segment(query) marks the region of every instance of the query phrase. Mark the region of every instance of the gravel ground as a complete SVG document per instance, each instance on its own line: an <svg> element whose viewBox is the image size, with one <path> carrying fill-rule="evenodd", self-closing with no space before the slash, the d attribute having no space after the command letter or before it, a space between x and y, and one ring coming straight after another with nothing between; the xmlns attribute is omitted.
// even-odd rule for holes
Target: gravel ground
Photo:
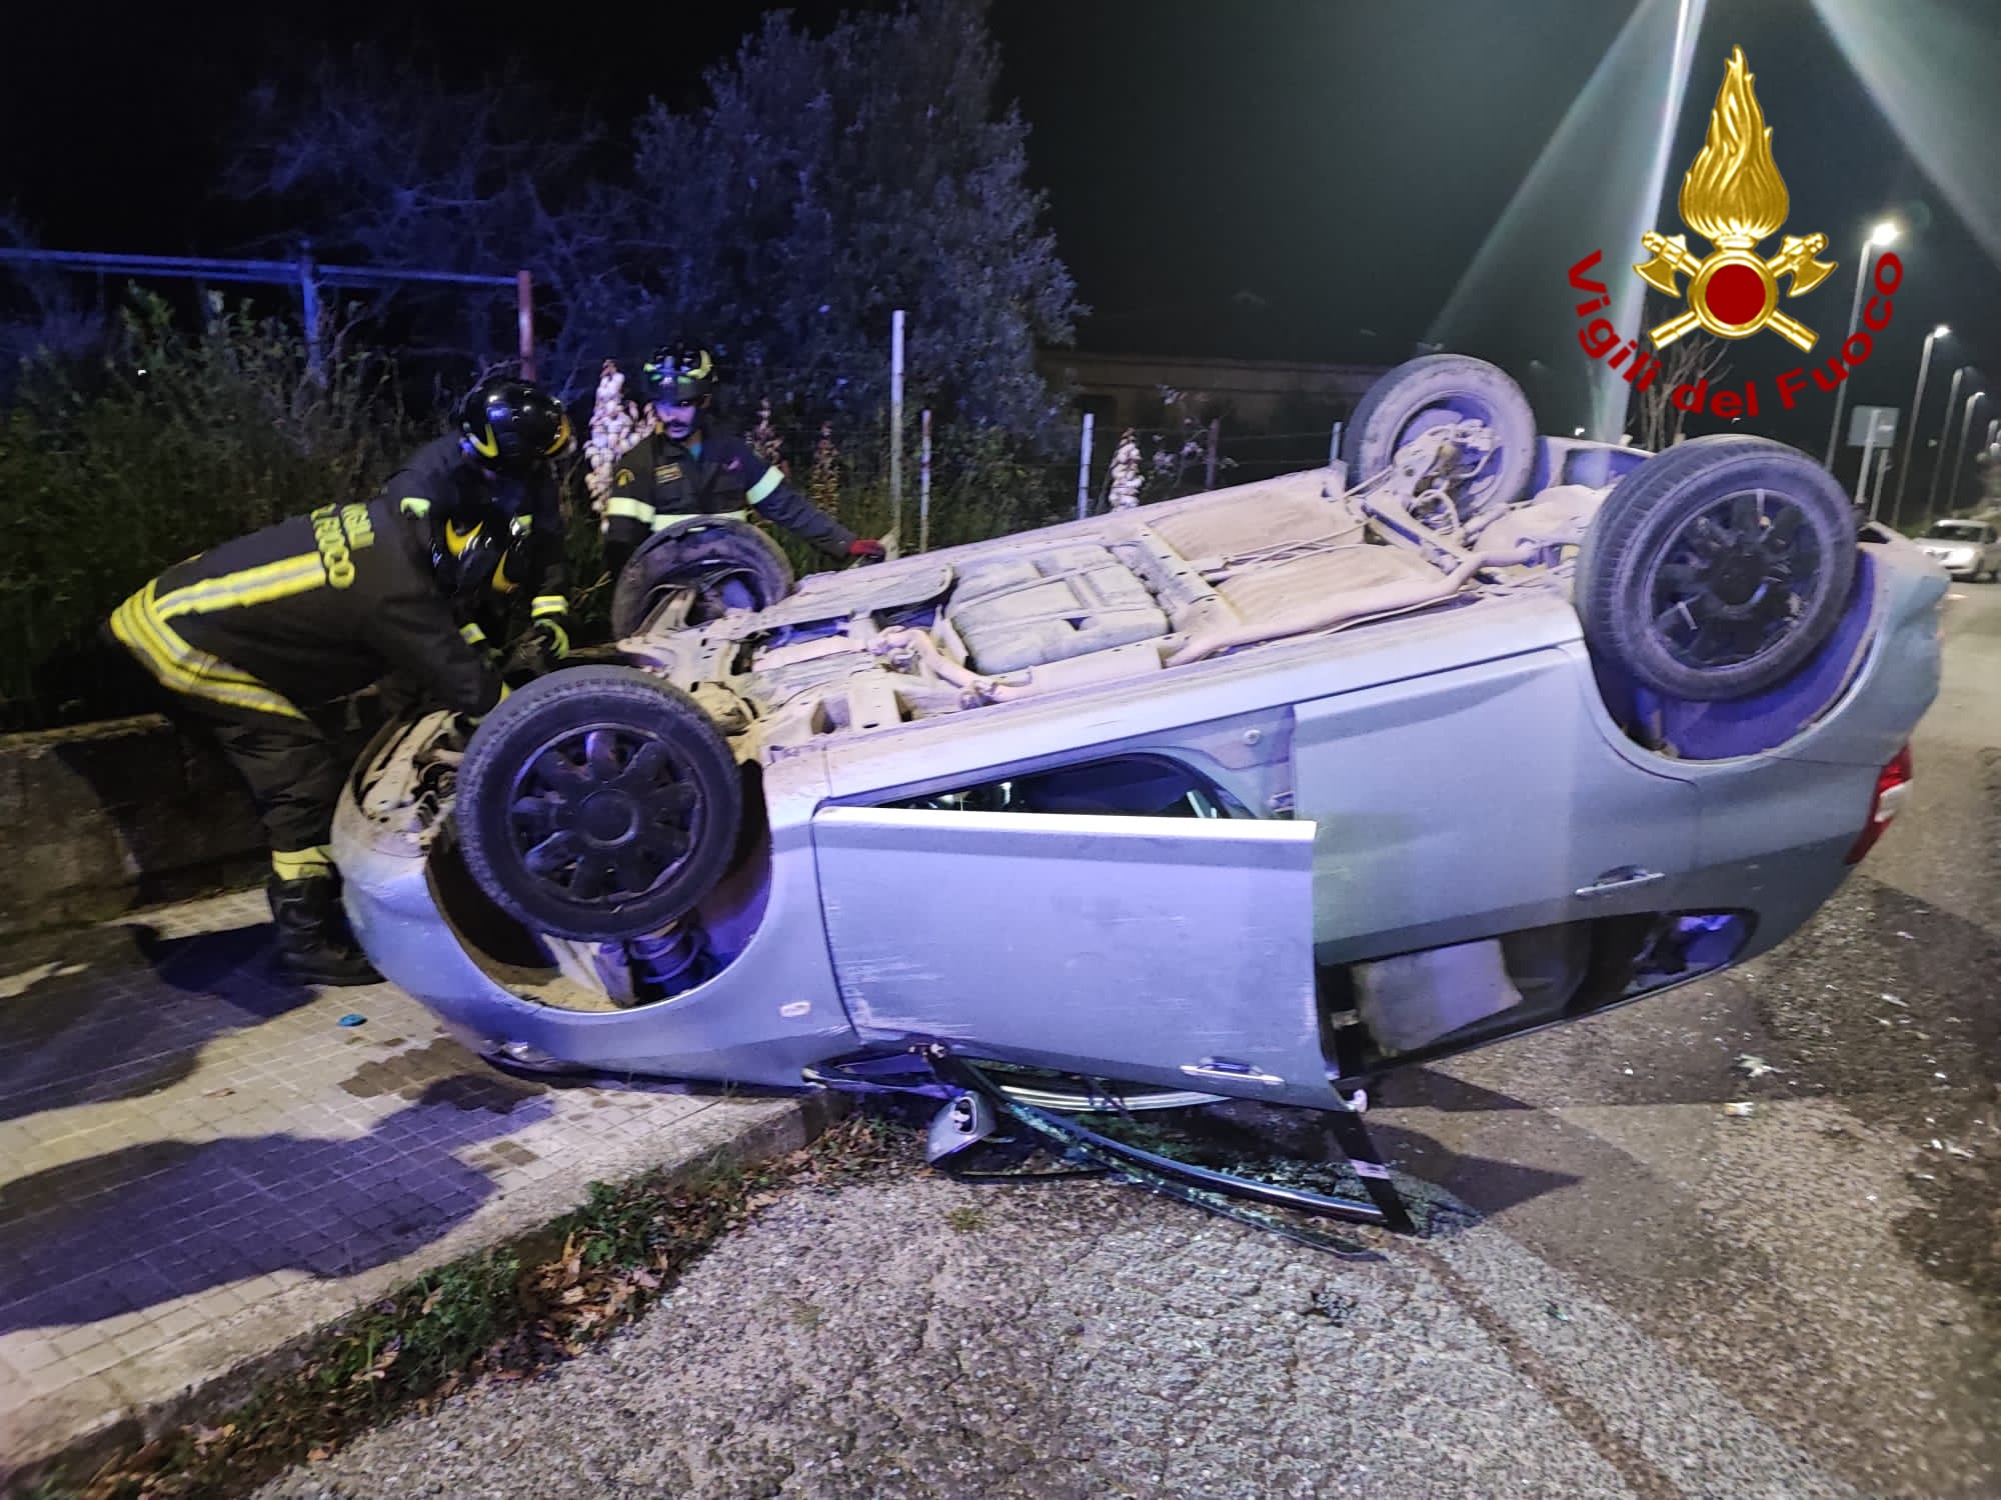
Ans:
<svg viewBox="0 0 2001 1500"><path fill-rule="evenodd" d="M1126 1189L1093 1184L990 1190L926 1175L892 1185L795 1196L699 1263L663 1307L604 1348L537 1382L462 1397L265 1489L266 1497L511 1496L1308 1496L1615 1496L1664 1493L1665 1466L1707 1466L1732 1495L1847 1494L1713 1389L1686 1389L1657 1422L1616 1428L1602 1412L1641 1403L1671 1366L1588 1357L1618 1323L1490 1230L1397 1247L1380 1263L1347 1262ZM1677 1456L1673 1431L1691 1417L1720 1444Z"/></svg>

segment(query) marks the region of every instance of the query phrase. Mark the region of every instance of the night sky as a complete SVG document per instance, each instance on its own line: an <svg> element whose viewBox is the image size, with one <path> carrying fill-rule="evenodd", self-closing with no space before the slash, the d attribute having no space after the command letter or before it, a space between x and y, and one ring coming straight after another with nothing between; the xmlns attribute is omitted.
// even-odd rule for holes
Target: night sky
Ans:
<svg viewBox="0 0 2001 1500"><path fill-rule="evenodd" d="M1088 0L997 0L992 20L1005 57L1005 86L1033 127L1030 157L1061 247L1094 314L1081 329L1085 345L1110 350L1392 362L1408 356L1632 8L1622 0ZM509 60L622 127L653 96L692 100L702 66L727 53L764 7L732 0L697 5L522 8L393 4L370 0L302 8L195 0L183 6L49 6L37 10L37 43L14 34L0 64L0 194L59 248L229 254L256 225L208 195L239 100L283 56L369 38L426 53L448 72L470 77ZM1944 320L1964 336L1939 352L1926 402L1935 425L1954 365L1985 360L2001 389L2001 274L1907 153L1803 0L1712 0L1671 165L1661 228L1674 232L1673 193L1697 148L1730 45L1745 46L1793 203L1787 229L1827 231L1843 268L1800 307L1825 334L1844 326L1858 242L1867 225L1889 209L1917 229L1898 246L1909 276L1890 336L1852 384L1850 400L1907 405L1922 333ZM1738 376L1768 377L1795 361L1775 337L1736 346ZM1548 273L1558 278L1579 248L1551 224ZM605 46L573 18L615 17L618 40ZM1819 447L1803 414L1796 431L1768 423L1774 434ZM842 7L809 2L793 8L822 22ZM2001 101L1995 119L1967 126L2001 136Z"/></svg>

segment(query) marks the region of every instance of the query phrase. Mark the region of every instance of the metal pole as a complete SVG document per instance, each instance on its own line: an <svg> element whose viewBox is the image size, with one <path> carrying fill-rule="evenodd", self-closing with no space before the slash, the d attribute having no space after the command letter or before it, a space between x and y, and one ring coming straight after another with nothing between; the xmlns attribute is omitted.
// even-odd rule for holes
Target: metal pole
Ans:
<svg viewBox="0 0 2001 1500"><path fill-rule="evenodd" d="M927 407L921 411L920 484L920 521L919 552L929 551L929 515L930 509L932 441L931 433L932 411Z"/></svg>
<svg viewBox="0 0 2001 1500"><path fill-rule="evenodd" d="M1873 422L1865 441L1855 494L1855 501L1859 505L1864 503L1870 476L1870 465L1875 452L1874 439L1875 428Z"/></svg>
<svg viewBox="0 0 2001 1500"><path fill-rule="evenodd" d="M1966 400L1961 430L1958 440L1955 445L1951 476L1946 495L1946 508L1949 512L1956 505L1956 496L1960 480L1960 470L1963 464L1974 406L1987 398L1983 389L1972 394Z"/></svg>
<svg viewBox="0 0 2001 1500"><path fill-rule="evenodd" d="M1213 418L1209 426L1209 436L1205 474L1205 489L1211 490L1215 489L1215 481L1218 462L1218 451L1220 428L1220 417Z"/></svg>
<svg viewBox="0 0 2001 1500"><path fill-rule="evenodd" d="M302 244L298 259L298 275L300 284L309 376L316 382L325 382L320 333L320 304L314 262L309 244Z"/></svg>
<svg viewBox="0 0 2001 1500"><path fill-rule="evenodd" d="M1866 242L1860 265L1858 269L1846 337L1852 337L1858 327L1865 285L1873 252L1879 248L1873 238ZM1840 423L1847 386L1845 380L1836 385L1836 400L1823 466L1832 472L1840 428ZM1865 468L1858 481L1858 497L1867 486L1866 454L1865 453Z"/></svg>
<svg viewBox="0 0 2001 1500"><path fill-rule="evenodd" d="M891 534L899 534L902 491L902 434L903 422L905 311L897 308L892 315L890 450L889 480L891 511Z"/></svg>
<svg viewBox="0 0 2001 1500"><path fill-rule="evenodd" d="M1894 530L1900 517L1904 488L1914 464L1914 453L1923 393L1934 343L1942 335L1936 327L1925 339L1916 389L1908 423L1905 456L1893 505L1891 524Z"/></svg>
<svg viewBox="0 0 2001 1500"><path fill-rule="evenodd" d="M1939 480L1943 467L1947 439L1950 433L1950 411L1958 401L1958 392L1961 381L1971 366L1962 366L1955 371L1941 425L1939 444L1939 461L1934 464L1932 476L1928 490L1926 514L1928 518L1937 514L1936 500Z"/></svg>
<svg viewBox="0 0 2001 1500"><path fill-rule="evenodd" d="M1333 468L1339 460L1339 452L1344 423L1337 419L1331 427L1328 467Z"/></svg>
<svg viewBox="0 0 2001 1500"><path fill-rule="evenodd" d="M534 345L532 276L529 270L523 269L516 274L518 346L522 377L533 381L536 377Z"/></svg>
<svg viewBox="0 0 2001 1500"><path fill-rule="evenodd" d="M1884 479L1891 461L1892 447L1886 447L1879 456L1873 495L1870 510L1871 519L1875 520L1879 514Z"/></svg>
<svg viewBox="0 0 2001 1500"><path fill-rule="evenodd" d="M1081 521L1087 517L1089 508L1089 476L1094 424L1094 414L1086 410L1082 417L1077 493L1077 518Z"/></svg>

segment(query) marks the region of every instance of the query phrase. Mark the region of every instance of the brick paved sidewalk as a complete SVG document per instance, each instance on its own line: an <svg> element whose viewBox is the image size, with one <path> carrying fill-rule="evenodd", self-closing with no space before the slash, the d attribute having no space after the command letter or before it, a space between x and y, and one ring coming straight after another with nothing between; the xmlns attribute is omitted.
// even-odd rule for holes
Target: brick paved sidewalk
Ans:
<svg viewBox="0 0 2001 1500"><path fill-rule="evenodd" d="M445 1036L423 1007L390 986L317 992L283 983L271 972L268 915L261 892L202 901L0 948L0 1475L128 1417L157 1421L169 1404L442 1262L543 1224L582 1200L586 1184L689 1159L762 1129L775 1139L804 1128L798 1100L696 1095L667 1086L559 1088L499 1076ZM349 1012L367 1017L357 1028L338 1025Z"/></svg>

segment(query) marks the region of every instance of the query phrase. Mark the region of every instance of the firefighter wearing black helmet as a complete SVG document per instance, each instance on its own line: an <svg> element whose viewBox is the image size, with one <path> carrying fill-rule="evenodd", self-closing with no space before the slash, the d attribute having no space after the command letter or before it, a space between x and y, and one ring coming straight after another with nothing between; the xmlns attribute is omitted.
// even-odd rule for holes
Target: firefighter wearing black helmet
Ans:
<svg viewBox="0 0 2001 1500"><path fill-rule="evenodd" d="M483 559L489 590L469 593L460 623L468 642L484 646L507 606L525 598L530 622L515 655L542 664L568 654L568 586L564 529L553 462L573 440L568 416L556 398L534 382L498 375L476 386L460 407L457 432L440 437L419 450L384 486L381 495L430 527L433 553L448 554L477 538L472 555Z"/></svg>
<svg viewBox="0 0 2001 1500"><path fill-rule="evenodd" d="M752 509L834 557L876 561L885 555L880 542L858 538L789 487L778 469L768 465L739 437L718 427L707 414L718 379L712 352L698 345L677 342L657 349L642 367L641 376L657 420L656 430L619 458L603 516L604 554L614 580L636 548L653 532L694 516L720 514L746 520Z"/></svg>
<svg viewBox="0 0 2001 1500"><path fill-rule="evenodd" d="M487 713L507 691L487 656L461 636L454 604L490 588L501 542L446 522L443 547L435 546L431 521L386 496L369 503L328 506L221 545L169 569L119 606L105 632L161 689L162 706L178 726L216 744L246 780L265 826L273 863L268 889L283 970L301 982L334 985L375 983L379 978L346 929L329 842L345 768L310 713L396 672L420 679L434 703L474 719Z"/></svg>

